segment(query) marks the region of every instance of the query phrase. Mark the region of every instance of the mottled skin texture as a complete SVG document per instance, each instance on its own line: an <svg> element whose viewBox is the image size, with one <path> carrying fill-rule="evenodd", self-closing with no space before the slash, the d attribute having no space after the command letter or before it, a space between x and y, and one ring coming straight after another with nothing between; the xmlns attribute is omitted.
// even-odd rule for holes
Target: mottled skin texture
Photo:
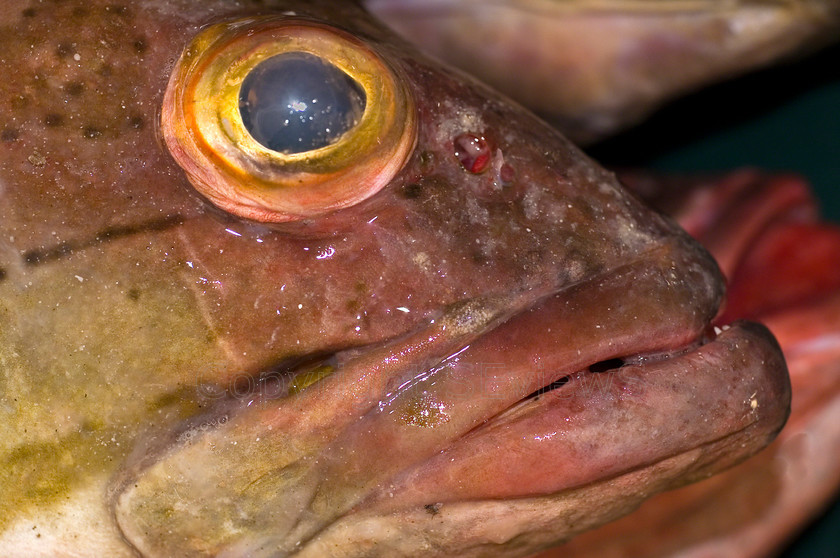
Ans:
<svg viewBox="0 0 840 558"><path fill-rule="evenodd" d="M0 395L0 503L0 547L5 555L261 555L526 554L629 511L648 495L714 473L766 445L785 420L789 390L784 363L770 335L757 325L736 327L716 340L703 335L723 296L719 272L708 255L670 221L650 211L547 125L482 86L428 63L350 3L98 2L20 3L0 7L0 60L17 75L0 83ZM339 24L365 40L405 79L415 100L419 123L417 147L405 167L379 194L352 208L292 226L268 226L227 216L195 193L160 141L156 126L167 75L187 42L203 24L236 16L289 10ZM467 174L452 153L452 139L465 131L484 135L493 147L493 164L485 174ZM622 357L630 364L591 399L588 366ZM324 360L335 372L316 385L288 397L289 378ZM536 474L516 427L527 431L551 466ZM597 431L627 444L619 457L605 452L589 459ZM461 440L477 449L463 460L434 463L441 450L458 452ZM528 395L570 375L564 397ZM511 459L496 479L481 476L502 455ZM442 494L413 493L425 481ZM502 180L503 163L513 169L513 179ZM715 421L697 418L712 408Z"/></svg>

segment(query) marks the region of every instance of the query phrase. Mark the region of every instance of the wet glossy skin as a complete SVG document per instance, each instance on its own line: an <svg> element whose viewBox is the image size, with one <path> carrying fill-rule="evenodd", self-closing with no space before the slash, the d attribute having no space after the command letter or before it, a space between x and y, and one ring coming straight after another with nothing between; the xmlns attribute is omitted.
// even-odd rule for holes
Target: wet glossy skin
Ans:
<svg viewBox="0 0 840 558"><path fill-rule="evenodd" d="M785 420L789 395L785 367L771 337L757 325L734 327L716 339L707 329L722 296L721 277L708 255L672 224L624 193L610 173L600 169L546 125L482 87L426 63L352 5L321 2L244 8L230 2L105 4L63 2L47 8L22 2L3 4L0 53L23 78L3 81L0 177L0 362L3 370L0 454L4 470L0 498L14 512L0 516L0 547L22 555L182 554L351 555L359 552L521 555L623 514L647 495L715 472L764 446ZM417 105L417 145L407 164L379 194L353 207L294 225L263 225L227 215L196 194L159 139L156 120L169 72L187 41L209 21L286 9L344 26L371 44L405 79ZM483 174L470 174L454 154L453 139L464 133L482 134L493 148L491 165ZM587 368L617 358L628 361L604 387ZM333 373L308 389L300 377L321 365ZM566 376L565 386L538 397L528 396ZM714 408L715 422L697 419Z"/></svg>

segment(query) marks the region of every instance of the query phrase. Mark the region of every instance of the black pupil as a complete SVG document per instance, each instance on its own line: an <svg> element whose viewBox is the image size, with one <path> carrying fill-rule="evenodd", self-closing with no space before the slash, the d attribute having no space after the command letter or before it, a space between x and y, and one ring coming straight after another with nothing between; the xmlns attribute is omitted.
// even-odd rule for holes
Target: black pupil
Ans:
<svg viewBox="0 0 840 558"><path fill-rule="evenodd" d="M340 69L316 56L305 52L291 52L272 57L258 64L245 78L240 89L239 106L244 125L253 138L269 149L285 153L300 153L330 145L359 122L365 108L365 94L357 82Z"/></svg>

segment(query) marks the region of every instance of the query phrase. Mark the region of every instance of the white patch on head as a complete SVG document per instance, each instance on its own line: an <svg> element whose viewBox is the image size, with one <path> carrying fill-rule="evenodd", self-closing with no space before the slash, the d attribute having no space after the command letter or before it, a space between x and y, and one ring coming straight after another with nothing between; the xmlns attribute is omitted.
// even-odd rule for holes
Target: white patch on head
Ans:
<svg viewBox="0 0 840 558"><path fill-rule="evenodd" d="M466 205L467 215L471 224L487 225L489 221L489 213L487 209L480 204L473 198L467 198Z"/></svg>
<svg viewBox="0 0 840 558"><path fill-rule="evenodd" d="M618 240L625 246L634 251L639 251L643 249L650 243L651 239L647 233L639 229L635 221L629 219L622 214L618 214L612 217L613 223L613 229Z"/></svg>
<svg viewBox="0 0 840 558"><path fill-rule="evenodd" d="M541 213L540 208L541 208L539 199L541 193L538 189L530 188L525 193L522 198L522 203L524 214L527 219L532 221L538 219Z"/></svg>
<svg viewBox="0 0 840 558"><path fill-rule="evenodd" d="M440 145L445 145L452 142L454 138L463 133L470 132L478 134L483 134L485 125L482 116L472 107L466 107L462 105L457 105L450 100L446 100L441 104L442 119L440 117L435 140Z"/></svg>
<svg viewBox="0 0 840 558"><path fill-rule="evenodd" d="M412 258L413 262L425 272L428 272L431 268L431 262L429 257L427 253L423 252L416 252Z"/></svg>
<svg viewBox="0 0 840 558"><path fill-rule="evenodd" d="M583 262L576 260L568 260L565 263L565 269L568 275L569 282L572 283L582 280L586 273L586 267Z"/></svg>
<svg viewBox="0 0 840 558"><path fill-rule="evenodd" d="M0 546L3 550L3 556L49 557L87 555L78 549L93 549L90 555L131 558L135 555L123 540L108 508L104 494L109 475L102 475L92 479L80 489L67 493L67 500L55 505L46 504L11 524L0 534Z"/></svg>

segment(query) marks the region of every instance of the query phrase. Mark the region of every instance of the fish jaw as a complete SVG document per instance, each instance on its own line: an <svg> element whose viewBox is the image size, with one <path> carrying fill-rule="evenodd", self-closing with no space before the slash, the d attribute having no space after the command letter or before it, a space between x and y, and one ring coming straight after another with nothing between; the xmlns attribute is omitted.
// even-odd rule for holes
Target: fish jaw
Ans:
<svg viewBox="0 0 840 558"><path fill-rule="evenodd" d="M329 377L286 399L249 397L247 402L230 401L202 419L202 429L193 424L164 446L147 446L120 476L114 491L114 511L123 533L143 555L164 556L179 548L201 556L218 554L342 556L412 554L419 548L433 555L524 555L629 512L650 494L704 478L738 462L770 443L787 418L790 390L785 364L769 331L754 324L737 324L704 338L705 323L671 281L675 253L664 249L660 255L545 298L499 324L485 321L493 304L459 309L412 335L381 348L354 354ZM631 354L616 370L595 372L599 363ZM615 310L611 320L594 311L606 304ZM166 533L149 527L165 523ZM650 328L637 328L640 317ZM588 343L568 342L578 336Z"/></svg>

